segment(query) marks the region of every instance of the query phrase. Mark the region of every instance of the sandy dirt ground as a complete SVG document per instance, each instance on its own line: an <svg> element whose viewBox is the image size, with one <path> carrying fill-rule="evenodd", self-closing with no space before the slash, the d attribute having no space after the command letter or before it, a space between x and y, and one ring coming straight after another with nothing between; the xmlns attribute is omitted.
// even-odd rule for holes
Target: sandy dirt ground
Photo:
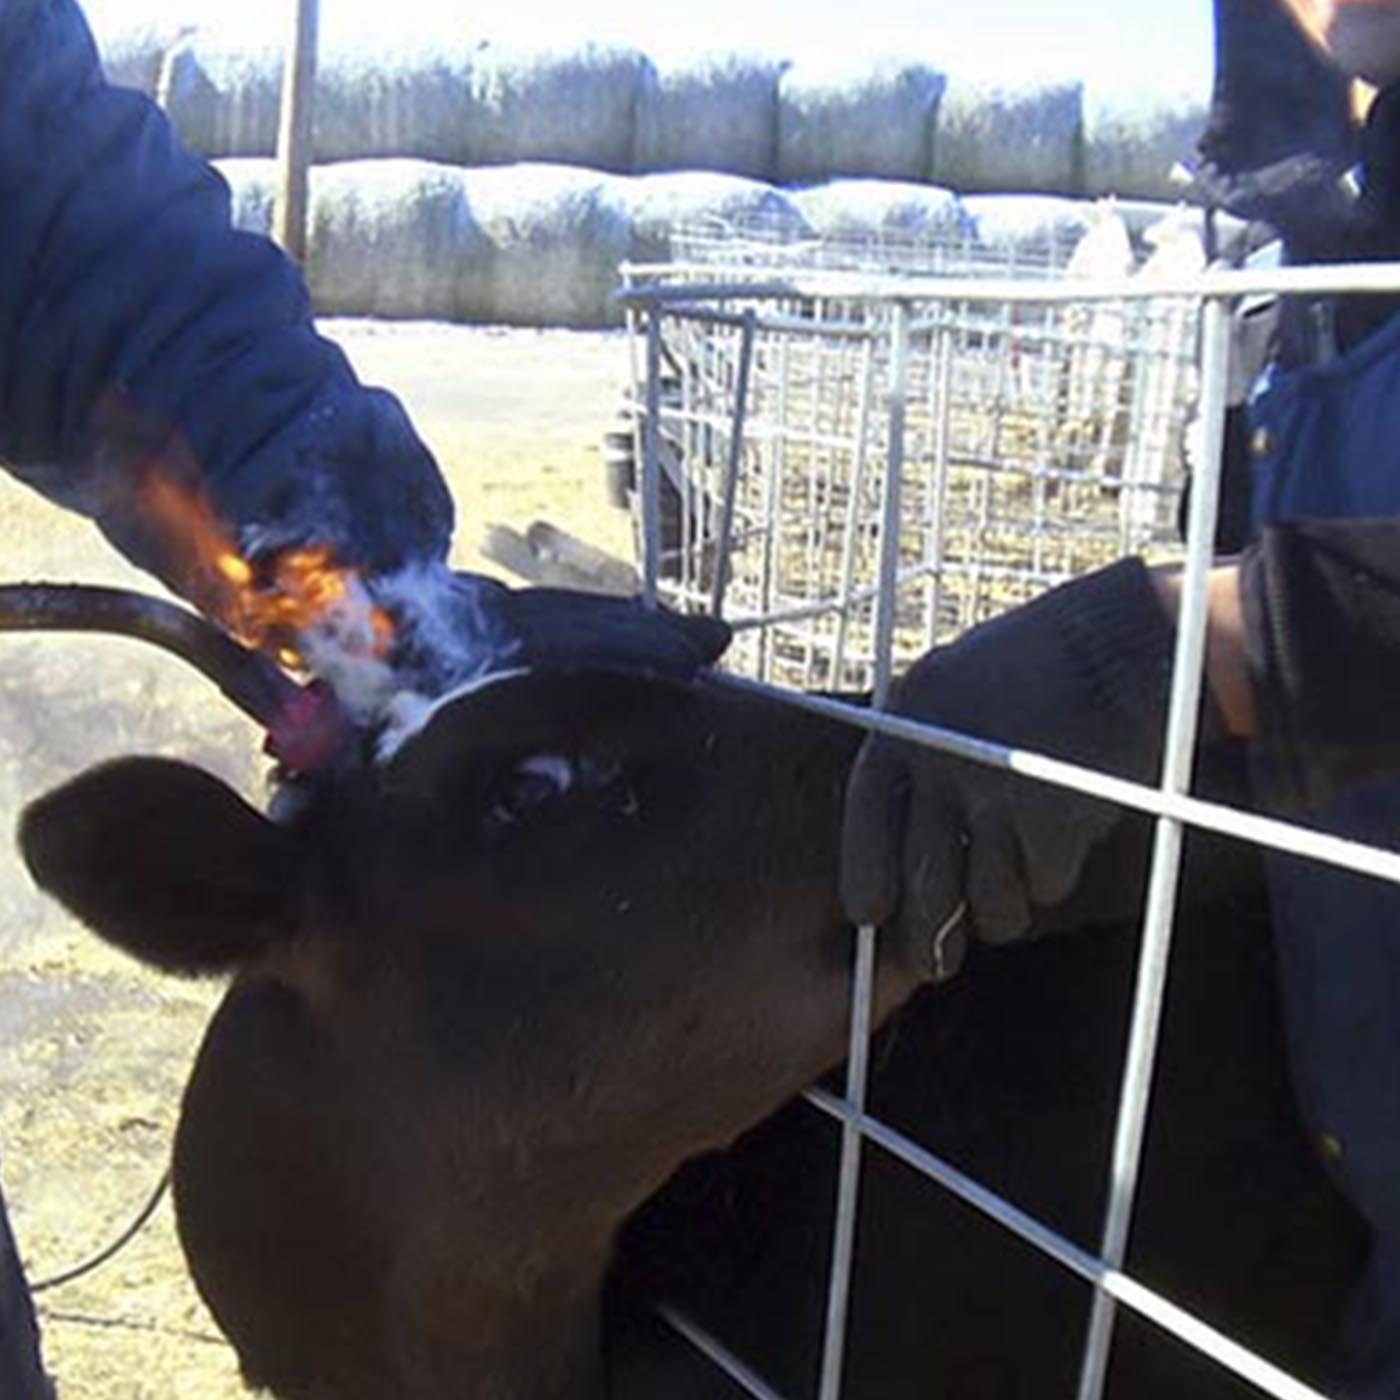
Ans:
<svg viewBox="0 0 1400 1400"><path fill-rule="evenodd" d="M131 1217L162 1173L187 1069L220 988L147 974L85 933L34 891L7 837L0 841L0 1171L31 1279L43 1280L103 1244ZM363 377L398 391L442 462L458 505L457 563L481 567L477 544L488 521L523 528L541 516L616 554L631 557L631 524L606 501L600 445L629 371L623 336L334 321L325 328L344 345ZM200 763L256 799L263 781L257 734L180 664L116 639L6 638L0 638L0 824L9 833L24 802L101 758L131 753L161 754ZM64 1400L227 1400L245 1395L233 1358L187 1280L167 1200L135 1242L90 1278L39 1294L47 1362ZM151 585L112 553L95 531L0 477L0 574L6 580L41 579Z"/></svg>

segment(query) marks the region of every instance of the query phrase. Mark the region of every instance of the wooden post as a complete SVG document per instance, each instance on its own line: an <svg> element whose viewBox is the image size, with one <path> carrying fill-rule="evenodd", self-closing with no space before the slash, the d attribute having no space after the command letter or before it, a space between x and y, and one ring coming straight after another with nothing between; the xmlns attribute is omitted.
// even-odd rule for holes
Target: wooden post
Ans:
<svg viewBox="0 0 1400 1400"><path fill-rule="evenodd" d="M292 36L285 58L277 146L278 179L273 222L274 238L294 261L304 266L307 252L308 176L312 154L316 56L319 0L297 0Z"/></svg>

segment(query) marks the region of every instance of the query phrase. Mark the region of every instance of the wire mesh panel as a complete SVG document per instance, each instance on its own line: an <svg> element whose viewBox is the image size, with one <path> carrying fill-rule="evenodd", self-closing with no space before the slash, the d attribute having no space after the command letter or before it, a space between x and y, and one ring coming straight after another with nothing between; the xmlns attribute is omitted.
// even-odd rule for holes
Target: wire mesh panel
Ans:
<svg viewBox="0 0 1400 1400"><path fill-rule="evenodd" d="M770 271L774 268L938 275L989 275L1037 278L1057 275L1069 267L1083 232L1072 224L1051 222L1010 241L992 247L980 239L974 226L964 220L952 220L925 229L861 227L859 233L814 235L785 213L768 218L753 215L741 221L711 218L674 228L669 239L674 264L705 269L709 276L745 269Z"/></svg>
<svg viewBox="0 0 1400 1400"><path fill-rule="evenodd" d="M829 269L892 250L756 241L751 234L711 234L688 248L692 261L632 272L684 299L668 302L660 327L662 371L657 393L662 591L682 608L718 603L742 629L729 664L746 674L809 688L869 688L873 674L873 600L880 495L887 465L893 303L888 295L787 295L756 291L789 265ZM1041 304L948 299L910 302L896 654L899 663L1055 583L1131 551L1161 556L1174 550L1184 451L1196 390L1197 307L1188 299ZM904 248L900 271L982 272L989 264L960 245L925 243ZM1064 249L1047 248L1010 269L1038 280L1064 274ZM756 284L754 299L706 295L716 273ZM639 439L645 415L646 387L638 383L632 396Z"/></svg>
<svg viewBox="0 0 1400 1400"><path fill-rule="evenodd" d="M852 1064L843 1099L815 1090L807 1098L841 1124L844 1141L820 1400L839 1397L861 1145L872 1146L932 1179L1095 1288L1078 1393L1085 1400L1102 1394L1115 1307L1124 1306L1266 1393L1287 1400L1321 1400L1317 1391L1125 1273L1186 829L1193 826L1400 883L1400 855L1199 799L1189 789L1204 658L1206 578L1214 538L1233 299L1258 292L1400 291L1400 268L1370 266L1168 277L1159 288L1113 284L1076 290L921 282L875 287L803 274L772 285L771 267L724 286L664 278L634 289L631 304L647 308L649 480L667 485L665 528L650 530L657 586L684 607L718 607L762 625L743 639L742 666L789 689L734 676L722 682L875 731L1154 815L1156 831L1099 1253L1085 1250L865 1111L864 1072L874 930L861 930L853 975ZM879 712L891 661L1065 577L1132 550L1174 552L1181 454L1199 381L1199 436L1162 776L1155 787ZM678 1318L681 1330L750 1393L772 1400L773 1390L698 1329ZM805 692L815 685L857 685L875 679L873 711ZM652 515L661 515L663 493L652 490Z"/></svg>

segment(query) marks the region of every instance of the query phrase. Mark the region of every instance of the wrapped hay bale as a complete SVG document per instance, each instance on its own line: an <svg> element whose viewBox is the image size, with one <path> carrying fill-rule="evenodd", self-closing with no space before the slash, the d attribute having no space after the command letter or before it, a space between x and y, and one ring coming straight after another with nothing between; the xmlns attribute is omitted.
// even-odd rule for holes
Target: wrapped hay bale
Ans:
<svg viewBox="0 0 1400 1400"><path fill-rule="evenodd" d="M308 278L318 313L522 324L604 324L619 319L612 295L627 244L625 219L610 205L609 177L565 167L497 167L471 170L412 159L380 159L313 167L311 174ZM269 159L230 159L216 164L232 188L235 223L260 234L270 230L275 164Z"/></svg>
<svg viewBox="0 0 1400 1400"><path fill-rule="evenodd" d="M474 283L488 276L492 258L491 245L474 220L465 189L464 172L454 167L409 159L343 162L313 169L307 274L319 314L349 314L407 318L458 319Z"/></svg>
<svg viewBox="0 0 1400 1400"><path fill-rule="evenodd" d="M630 169L635 138L635 111L648 60L637 50L586 43L571 47L529 47L481 41L445 44L369 31L326 41L318 69L315 147L318 160L413 155L471 165L550 161L623 171ZM281 46L268 40L225 36L221 29L192 34L166 61L170 114L183 140L210 157L270 155L275 148L282 65Z"/></svg>
<svg viewBox="0 0 1400 1400"><path fill-rule="evenodd" d="M489 278L490 245L474 222L464 193L463 172L453 167L406 159L353 162L314 168L311 173L308 277L318 313L435 319L461 319L466 288ZM234 223L244 230L266 235L270 232L276 176L272 159L239 158L215 163L231 189Z"/></svg>
<svg viewBox="0 0 1400 1400"><path fill-rule="evenodd" d="M462 320L495 323L584 327L619 324L623 316L615 297L618 265L628 256L630 221L615 194L616 181L596 172L553 165L518 165L460 171L469 215L485 243L479 262L475 254L458 281L458 314Z"/></svg>
<svg viewBox="0 0 1400 1400"><path fill-rule="evenodd" d="M924 245L958 243L971 231L959 198L953 191L933 186L891 181L842 179L796 192L792 202L820 237L847 245L867 243L873 248L889 245L892 259L897 247L914 248Z"/></svg>
<svg viewBox="0 0 1400 1400"><path fill-rule="evenodd" d="M1079 83L1038 83L1004 84L952 74L938 109L929 179L967 191L1003 190L1069 192L1080 188L1083 90Z"/></svg>
<svg viewBox="0 0 1400 1400"><path fill-rule="evenodd" d="M618 324L622 314L615 298L622 261L668 255L671 229L709 219L791 229L800 236L807 228L785 194L758 182L706 172L684 172L636 178L613 177L572 167L529 165L467 169L405 159L340 163L312 169L309 277L318 313L444 319L503 324L595 326ZM276 170L270 159L227 159L216 164L231 188L235 224L265 235L270 229Z"/></svg>
<svg viewBox="0 0 1400 1400"><path fill-rule="evenodd" d="M208 156L269 156L275 151L283 63L280 47L271 42L243 43L205 31L187 35L167 54L160 80L168 113L182 141L201 154Z"/></svg>
<svg viewBox="0 0 1400 1400"><path fill-rule="evenodd" d="M658 65L647 73L639 95L634 166L638 172L691 169L720 171L772 181L777 169L778 87L785 64L778 60L743 54L708 54L674 65Z"/></svg>
<svg viewBox="0 0 1400 1400"><path fill-rule="evenodd" d="M779 87L778 148L778 181L783 184L812 183L838 175L864 175L913 181L924 179L930 167L933 124L944 86L944 76L928 65L892 60L852 70L798 63L783 74Z"/></svg>
<svg viewBox="0 0 1400 1400"><path fill-rule="evenodd" d="M649 63L643 54L630 48L591 43L559 48L537 48L482 42L472 56L465 122L466 143L461 158L469 166L533 161L565 163L621 172L630 171L635 141L635 113Z"/></svg>
<svg viewBox="0 0 1400 1400"><path fill-rule="evenodd" d="M671 237L676 230L704 231L749 230L766 240L783 241L810 236L812 231L790 194L758 181L709 171L682 171L614 180L611 193L626 218L630 229L629 258L635 261L659 261L678 256Z"/></svg>
<svg viewBox="0 0 1400 1400"><path fill-rule="evenodd" d="M961 202L976 245L998 263L1011 266L1023 262L1030 266L1063 265L1093 224L1092 205L1083 200L1046 195L986 194L965 196Z"/></svg>
<svg viewBox="0 0 1400 1400"><path fill-rule="evenodd" d="M1117 194L1169 200L1181 192L1172 177L1176 164L1191 157L1208 118L1203 104L1191 95L1090 88L1086 91L1084 117L1084 189L1089 194Z"/></svg>
<svg viewBox="0 0 1400 1400"><path fill-rule="evenodd" d="M361 35L323 44L318 61L314 119L314 154L320 162L400 155L460 163L467 158L468 123L472 120L471 77L474 50L470 45L443 46L412 38L374 41ZM166 55L161 82L171 118L184 141L209 156L257 156L274 154L282 72L281 47L199 33L183 36Z"/></svg>
<svg viewBox="0 0 1400 1400"><path fill-rule="evenodd" d="M387 43L368 38L327 44L318 64L315 116L315 148L317 160L328 161L393 156L406 156L462 164L468 156L472 71L475 45L465 39L446 44L396 36Z"/></svg>

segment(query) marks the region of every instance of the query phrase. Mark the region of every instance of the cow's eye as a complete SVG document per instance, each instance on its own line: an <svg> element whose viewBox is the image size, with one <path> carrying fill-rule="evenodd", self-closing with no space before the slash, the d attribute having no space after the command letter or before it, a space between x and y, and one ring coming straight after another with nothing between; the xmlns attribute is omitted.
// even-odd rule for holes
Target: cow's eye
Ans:
<svg viewBox="0 0 1400 1400"><path fill-rule="evenodd" d="M581 818L586 814L631 820L640 813L639 801L626 769L614 756L586 752L576 756L542 753L521 759L497 778L492 788L483 824L489 836L500 836L514 828L524 827L562 809L562 800L567 797L574 805L569 809Z"/></svg>
<svg viewBox="0 0 1400 1400"><path fill-rule="evenodd" d="M574 764L565 756L550 754L536 754L521 760L501 779L488 810L486 819L488 828L498 831L526 820L532 815L569 791L575 785L576 775Z"/></svg>

